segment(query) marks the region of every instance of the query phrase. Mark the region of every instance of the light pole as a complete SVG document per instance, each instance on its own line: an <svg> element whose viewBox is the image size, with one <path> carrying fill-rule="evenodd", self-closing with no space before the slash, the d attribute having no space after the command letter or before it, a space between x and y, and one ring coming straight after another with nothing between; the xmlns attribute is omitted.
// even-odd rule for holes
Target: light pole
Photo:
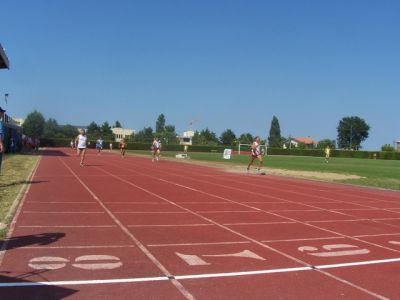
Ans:
<svg viewBox="0 0 400 300"><path fill-rule="evenodd" d="M352 121L350 124L350 150L352 150Z"/></svg>

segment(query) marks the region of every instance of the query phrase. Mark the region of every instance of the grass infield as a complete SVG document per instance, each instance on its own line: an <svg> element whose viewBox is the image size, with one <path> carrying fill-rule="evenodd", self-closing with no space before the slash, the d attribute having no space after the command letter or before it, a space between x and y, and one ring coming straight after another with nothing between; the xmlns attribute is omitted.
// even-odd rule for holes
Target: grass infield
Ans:
<svg viewBox="0 0 400 300"><path fill-rule="evenodd" d="M0 176L0 241L5 237L7 229L7 225L12 221L13 214L10 210L22 188L28 183L27 180L39 158L39 155L21 155L17 154L15 155L6 155L3 157L2 172L2 176Z"/></svg>
<svg viewBox="0 0 400 300"><path fill-rule="evenodd" d="M373 187L397 190L400 190L400 160L379 160L351 158L331 158L328 164L323 157L280 156L276 155L272 156L264 156L264 167L266 170L270 169L278 169L300 171L310 171L324 173L333 173L349 175L356 175L362 177L357 179L333 180L336 182ZM224 162L228 164L244 165L244 169L249 160L249 155L233 155L230 160L224 160L221 153L189 153L191 160L199 160L213 162ZM179 152L161 152L164 157L174 157ZM149 151L128 151L131 153L151 155Z"/></svg>

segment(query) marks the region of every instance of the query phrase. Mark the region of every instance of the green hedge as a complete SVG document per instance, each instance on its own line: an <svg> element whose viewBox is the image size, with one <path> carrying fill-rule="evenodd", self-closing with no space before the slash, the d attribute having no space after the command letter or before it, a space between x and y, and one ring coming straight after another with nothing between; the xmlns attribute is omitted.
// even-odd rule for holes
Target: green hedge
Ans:
<svg viewBox="0 0 400 300"><path fill-rule="evenodd" d="M336 150L331 150L331 157L350 158L384 159L391 160L400 160L400 152L368 151L358 151ZM268 148L268 155L285 155L302 156L306 156L325 157L324 149L290 149L272 148Z"/></svg>
<svg viewBox="0 0 400 300"><path fill-rule="evenodd" d="M400 152L370 151L358 151L336 150L331 150L331 157L350 158L384 159L389 160L400 160ZM296 149L268 148L268 155L282 155L305 156L325 157L324 149ZM223 153L224 149L233 147L225 146L206 146L195 145L189 146L188 150L192 152L210 152ZM70 139L41 139L41 146L46 147L70 147ZM127 150L150 150L151 145L148 143L137 143L127 142ZM178 144L171 144L169 145L163 145L163 150L168 151L183 151L183 146ZM89 148L95 148L96 141L90 141ZM118 149L119 142L113 142L113 149ZM104 141L104 147L108 149L110 141Z"/></svg>

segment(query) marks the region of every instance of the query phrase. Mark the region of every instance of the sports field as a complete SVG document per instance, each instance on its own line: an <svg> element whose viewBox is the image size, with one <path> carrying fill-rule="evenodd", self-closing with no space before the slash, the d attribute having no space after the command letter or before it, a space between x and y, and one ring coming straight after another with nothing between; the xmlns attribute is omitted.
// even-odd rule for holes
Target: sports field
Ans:
<svg viewBox="0 0 400 300"><path fill-rule="evenodd" d="M325 180L358 185L389 189L400 190L400 160L380 160L349 158L331 158L329 163L325 163L324 157L281 156L277 155L269 156L264 157L265 161L264 165L266 170L271 169L276 169L313 172L326 173L332 173L350 175L355 175L360 178L352 179L330 178L326 176L317 176L313 179ZM189 154L192 160L206 161L238 165L245 167L249 159L248 155L233 155L231 160L224 160L221 153L203 153L195 152ZM178 152L162 152L165 157L174 157ZM146 155L150 152L142 151L128 151L133 154L137 153ZM287 175L297 176L296 173L290 174ZM298 177L302 173L297 173Z"/></svg>
<svg viewBox="0 0 400 300"><path fill-rule="evenodd" d="M167 160L152 162L149 156L128 156L123 159L115 153L103 153L99 155L93 150L89 150L85 167L80 167L75 152L69 149L51 149L45 151L30 181L34 182L24 196L0 255L0 298L7 299L353 299L398 299L400 295L398 287L400 256L400 192L298 179L225 172L219 169Z"/></svg>

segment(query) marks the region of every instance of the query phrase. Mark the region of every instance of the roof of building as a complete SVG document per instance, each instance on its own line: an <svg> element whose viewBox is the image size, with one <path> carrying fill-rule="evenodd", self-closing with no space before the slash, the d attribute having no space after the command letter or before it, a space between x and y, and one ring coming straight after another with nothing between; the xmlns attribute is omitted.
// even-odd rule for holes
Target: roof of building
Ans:
<svg viewBox="0 0 400 300"><path fill-rule="evenodd" d="M318 144L315 140L309 137L297 137L293 139L295 140L295 141L303 143L307 145L313 145Z"/></svg>
<svg viewBox="0 0 400 300"><path fill-rule="evenodd" d="M0 43L0 69L4 69L7 68L8 70L9 66L9 61L3 48Z"/></svg>

